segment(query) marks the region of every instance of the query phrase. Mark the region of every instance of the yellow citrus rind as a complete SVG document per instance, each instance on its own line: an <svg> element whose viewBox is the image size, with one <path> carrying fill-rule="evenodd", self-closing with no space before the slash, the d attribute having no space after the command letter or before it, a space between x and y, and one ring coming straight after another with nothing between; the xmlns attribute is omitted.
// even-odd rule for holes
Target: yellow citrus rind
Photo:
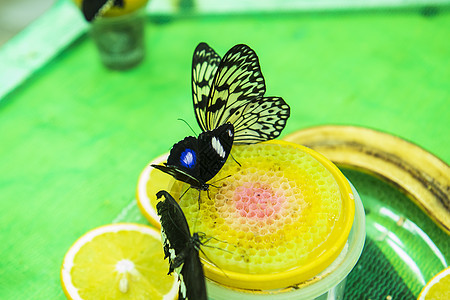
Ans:
<svg viewBox="0 0 450 300"><path fill-rule="evenodd" d="M142 213L151 224L158 228L161 228L160 219L156 212L156 205L159 201L156 197L157 192L163 189L168 191L172 189L172 187L175 182L170 175L168 175L152 167L151 164L160 164L166 161L168 156L168 152L156 158L147 165L140 174L137 185L136 196L138 206Z"/></svg>
<svg viewBox="0 0 450 300"><path fill-rule="evenodd" d="M450 299L450 267L448 267L437 274L426 284L422 290L419 295L418 300L445 300Z"/></svg>
<svg viewBox="0 0 450 300"><path fill-rule="evenodd" d="M113 17L126 15L132 13L145 6L148 2L148 0L124 0L124 7L113 7L108 10L102 17ZM82 0L73 0L78 7L81 7Z"/></svg>
<svg viewBox="0 0 450 300"><path fill-rule="evenodd" d="M140 299L147 298L169 300L176 299L178 292L177 276L167 276L168 264L165 260L161 241L160 232L156 229L145 225L129 223L119 223L102 226L92 230L83 235L73 244L64 257L60 275L63 290L68 299L76 300L103 299Z"/></svg>

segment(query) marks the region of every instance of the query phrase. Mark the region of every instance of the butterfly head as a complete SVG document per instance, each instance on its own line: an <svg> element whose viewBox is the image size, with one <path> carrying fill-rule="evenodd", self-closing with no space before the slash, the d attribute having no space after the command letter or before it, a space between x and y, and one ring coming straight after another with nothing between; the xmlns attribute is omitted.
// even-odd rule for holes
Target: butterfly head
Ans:
<svg viewBox="0 0 450 300"><path fill-rule="evenodd" d="M203 246L205 241L205 243L211 239L207 237L205 233L201 232L194 232L191 237L190 241L197 250L203 252L200 248L200 246Z"/></svg>
<svg viewBox="0 0 450 300"><path fill-rule="evenodd" d="M235 131L234 129L234 125L229 122L226 123L220 126L216 129L218 135L222 136L222 138L229 139L233 140Z"/></svg>
<svg viewBox="0 0 450 300"><path fill-rule="evenodd" d="M200 191L208 191L209 189L210 184L204 183L202 184L197 188L196 186L196 188Z"/></svg>
<svg viewBox="0 0 450 300"><path fill-rule="evenodd" d="M203 234L201 238L199 232L194 232L192 236L192 240L194 243L195 244L200 245L202 244L201 239L204 238Z"/></svg>

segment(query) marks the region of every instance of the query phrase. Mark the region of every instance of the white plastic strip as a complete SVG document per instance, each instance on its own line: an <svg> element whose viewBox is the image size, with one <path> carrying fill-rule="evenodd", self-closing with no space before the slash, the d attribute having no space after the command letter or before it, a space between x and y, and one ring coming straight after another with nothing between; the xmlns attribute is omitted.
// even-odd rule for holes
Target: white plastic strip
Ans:
<svg viewBox="0 0 450 300"><path fill-rule="evenodd" d="M86 31L87 25L73 3L69 1L57 1L53 6L40 17L18 34L0 48L0 101L11 91L18 86L35 71L57 54L65 47Z"/></svg>

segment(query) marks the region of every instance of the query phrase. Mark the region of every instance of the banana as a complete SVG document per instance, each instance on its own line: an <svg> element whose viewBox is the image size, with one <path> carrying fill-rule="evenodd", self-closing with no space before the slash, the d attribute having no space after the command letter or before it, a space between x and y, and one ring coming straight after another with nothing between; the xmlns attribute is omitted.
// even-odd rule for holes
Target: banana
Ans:
<svg viewBox="0 0 450 300"><path fill-rule="evenodd" d="M430 153L416 145L389 134L361 127L330 125L309 128L301 130L286 136L284 140L304 145L313 149L322 154L339 166L355 168L382 177L391 183L405 191L408 196L438 225L448 234L450 234L450 166Z"/></svg>

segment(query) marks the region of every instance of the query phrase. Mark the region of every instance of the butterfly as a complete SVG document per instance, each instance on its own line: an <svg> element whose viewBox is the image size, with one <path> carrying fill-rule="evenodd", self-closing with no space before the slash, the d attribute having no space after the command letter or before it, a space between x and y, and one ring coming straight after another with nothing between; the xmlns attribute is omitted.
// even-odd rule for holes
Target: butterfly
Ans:
<svg viewBox="0 0 450 300"><path fill-rule="evenodd" d="M188 137L173 146L169 154L167 162L163 165L151 165L156 168L171 175L176 179L184 182L199 190L207 191L210 185L206 183L217 174L224 164L231 150L233 143L242 144L251 144L276 138L282 131L290 114L290 108L281 97L264 97L265 89L265 82L261 72L257 55L249 46L241 44L235 46L228 51L223 59L211 48L205 43L200 43L194 52L192 67L192 89L194 109L197 121L203 132L197 137Z"/></svg>
<svg viewBox="0 0 450 300"><path fill-rule="evenodd" d="M183 212L178 204L170 194L166 191L160 191L156 194L158 199L164 197L163 201L158 202L156 206L158 215L160 216L161 228L161 234L165 256L164 259L169 257L169 275L174 271L178 274L179 286L179 294L178 299L192 299L205 300L207 299L205 279L201 262L199 256L200 246L203 245L200 237L198 233L191 234L188 224Z"/></svg>
<svg viewBox="0 0 450 300"><path fill-rule="evenodd" d="M290 106L280 97L265 97L265 81L261 71L257 55L248 45L239 44L231 48L225 55L223 59L210 47L205 43L200 43L194 53L192 67L192 89L194 109L197 121L203 131L212 130L228 122L233 124L235 132L234 142L238 144L250 144L273 139L279 136L285 126L290 114Z"/></svg>
<svg viewBox="0 0 450 300"><path fill-rule="evenodd" d="M207 191L210 186L206 182L213 178L220 170L225 163L231 151L234 135L233 125L226 123L211 131L202 132L197 138L191 136L187 137L173 146L169 154L166 165L151 165L154 167L166 173L171 175L176 179L184 182L201 191Z"/></svg>
<svg viewBox="0 0 450 300"><path fill-rule="evenodd" d="M124 0L83 0L81 5L81 9L86 20L90 22L95 18L104 14L108 10L114 6L123 8L124 6Z"/></svg>

